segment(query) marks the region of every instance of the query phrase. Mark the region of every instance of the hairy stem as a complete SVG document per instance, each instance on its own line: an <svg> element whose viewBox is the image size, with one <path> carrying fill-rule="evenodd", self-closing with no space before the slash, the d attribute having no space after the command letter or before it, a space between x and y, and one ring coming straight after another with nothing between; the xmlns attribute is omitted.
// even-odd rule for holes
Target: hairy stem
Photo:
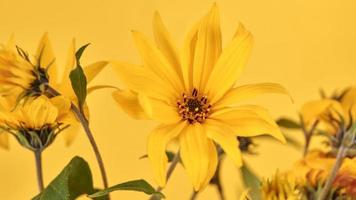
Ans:
<svg viewBox="0 0 356 200"><path fill-rule="evenodd" d="M318 195L318 200L324 200L326 199L334 181L337 175L338 171L341 166L343 160L346 155L347 149L348 148L342 145L341 145L338 152L335 163L329 176L319 196Z"/></svg>
<svg viewBox="0 0 356 200"><path fill-rule="evenodd" d="M71 102L71 109L80 122L89 140L95 154L100 170L103 183L105 189L108 188L108 184L107 177L105 169L103 160L98 147L96 143L90 128L89 125L88 121L85 116L83 112L80 111L78 107ZM51 95L56 96L60 95L61 94L54 89L50 87L49 86L47 90Z"/></svg>
<svg viewBox="0 0 356 200"><path fill-rule="evenodd" d="M34 152L35 158L36 168L37 176L37 180L40 193L41 192L43 191L44 187L43 178L42 161L42 151L40 150L35 150Z"/></svg>
<svg viewBox="0 0 356 200"><path fill-rule="evenodd" d="M170 165L167 171L167 176L166 174L167 179L167 183L170 178L174 170L179 162L180 159L180 155L179 150L178 152L175 156ZM158 198L154 195L152 196L151 196L149 200L154 200ZM162 191L163 188L161 187L159 187L155 190L159 192Z"/></svg>

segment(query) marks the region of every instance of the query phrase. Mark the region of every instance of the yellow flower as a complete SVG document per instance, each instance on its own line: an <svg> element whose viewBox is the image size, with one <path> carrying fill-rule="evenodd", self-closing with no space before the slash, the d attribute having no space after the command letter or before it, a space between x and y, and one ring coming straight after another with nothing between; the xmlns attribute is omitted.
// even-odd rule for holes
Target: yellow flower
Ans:
<svg viewBox="0 0 356 200"><path fill-rule="evenodd" d="M288 172L289 177L297 180L298 184L304 186L309 186L317 188L318 184L323 184L327 179L335 163L336 158L328 154L318 151L311 151L301 160L296 163L292 170ZM333 183L333 187L339 190L339 194L346 194L347 196L356 197L356 158L350 158L346 157L343 161L341 166Z"/></svg>
<svg viewBox="0 0 356 200"><path fill-rule="evenodd" d="M42 150L52 143L56 136L56 135L75 121L71 114L70 108L71 106L70 101L62 96L57 96L50 99L43 95L36 97L31 97L26 101L17 106L13 111L11 107L6 108L6 100L2 99L2 107L0 111L0 126L2 130L15 136L22 145L32 150Z"/></svg>
<svg viewBox="0 0 356 200"><path fill-rule="evenodd" d="M274 177L271 179L264 180L263 179L261 188L262 198L264 200L302 200L304 196L302 192L298 187L295 181L295 180L288 178L286 174L284 174L276 173Z"/></svg>
<svg viewBox="0 0 356 200"><path fill-rule="evenodd" d="M344 127L341 128L346 128L350 126L356 118L356 106L354 106L356 103L356 87L352 87L343 94L340 99L324 99L312 101L305 103L302 107L300 112L303 118L304 124L309 131L313 125L318 121L317 128L327 133L332 135L336 135L340 129L339 124L344 119Z"/></svg>
<svg viewBox="0 0 356 200"><path fill-rule="evenodd" d="M36 52L36 53L33 57L17 46L16 49L12 38L7 45L3 45L0 50L0 95L5 96L13 101L28 96L36 96L44 94L47 95L46 90L48 86L52 87L62 95L76 104L76 97L71 85L69 77L69 73L75 66L75 56L76 48L74 39L70 44L67 61L64 67L62 77L59 77L57 71L60 71L57 67L57 62L53 53L52 46L47 33L41 39ZM87 78L87 82L90 83L96 76L108 63L104 61L100 61L84 67L84 72ZM75 123L65 132L66 144L69 145L76 135L79 123ZM6 146L6 135L0 134L0 146Z"/></svg>
<svg viewBox="0 0 356 200"><path fill-rule="evenodd" d="M155 179L160 186L165 186L167 161L165 150L168 143L175 138L179 141L181 160L196 190L202 189L207 185L214 174L218 163L216 148L216 144L220 145L225 152L239 167L242 163L236 136L253 136L268 133L284 143L284 137L275 122L264 108L254 105L236 105L241 102L263 93L288 93L282 86L272 83L261 83L234 87L235 82L240 76L252 49L253 37L241 24L233 38L222 51L218 7L214 5L209 13L198 22L186 37L182 52L179 53L163 23L158 13L154 14L153 25L156 46L152 43L141 33L137 31L132 32L135 43L143 60L143 67L115 61L113 64L120 78L128 87L128 91L117 91L113 93L114 98L125 111L133 117L139 119L152 119L157 121L161 124L153 130L148 139L148 156L152 165Z"/></svg>

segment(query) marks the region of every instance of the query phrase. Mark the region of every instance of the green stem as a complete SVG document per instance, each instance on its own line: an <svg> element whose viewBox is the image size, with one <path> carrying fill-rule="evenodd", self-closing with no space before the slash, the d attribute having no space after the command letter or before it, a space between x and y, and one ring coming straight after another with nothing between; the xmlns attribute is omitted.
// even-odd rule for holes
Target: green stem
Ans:
<svg viewBox="0 0 356 200"><path fill-rule="evenodd" d="M198 192L194 191L193 191L191 195L190 200L195 200L197 198L198 194Z"/></svg>
<svg viewBox="0 0 356 200"><path fill-rule="evenodd" d="M36 150L34 151L36 167L37 180L40 193L41 192L43 191L44 187L43 177L42 162L42 151L40 150Z"/></svg>
<svg viewBox="0 0 356 200"><path fill-rule="evenodd" d="M303 157L305 157L308 152L311 140L311 139L316 128L319 122L319 120L316 120L312 126L310 130L307 130L305 126L304 120L303 119L301 115L300 117L301 125L304 135L305 140L305 144L303 153Z"/></svg>
<svg viewBox="0 0 356 200"><path fill-rule="evenodd" d="M71 102L71 109L72 111L79 120L87 136L95 154L100 170L103 183L104 187L104 189L108 188L108 184L107 177L105 169L103 160L98 147L96 143L88 123L88 121L83 113L78 108L78 107ZM61 94L54 89L50 87L49 86L47 90L51 95L56 96L60 95Z"/></svg>

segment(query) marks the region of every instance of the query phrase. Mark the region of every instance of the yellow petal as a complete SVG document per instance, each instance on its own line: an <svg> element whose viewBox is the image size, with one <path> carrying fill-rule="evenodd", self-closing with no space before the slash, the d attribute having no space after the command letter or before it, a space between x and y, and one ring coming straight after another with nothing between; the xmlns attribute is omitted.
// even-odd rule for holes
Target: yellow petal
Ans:
<svg viewBox="0 0 356 200"><path fill-rule="evenodd" d="M164 56L165 56L178 75L182 82L183 80L182 73L178 51L172 40L170 35L163 23L161 18L158 12L155 12L153 22L153 26L154 36L156 43L158 47L161 51Z"/></svg>
<svg viewBox="0 0 356 200"><path fill-rule="evenodd" d="M129 115L134 118L137 119L148 119L148 117L145 113L139 102L138 98L138 94L131 91L126 90L126 91L121 90L117 90L112 93L113 97L121 108Z"/></svg>
<svg viewBox="0 0 356 200"><path fill-rule="evenodd" d="M4 132L6 131L0 130L0 147L5 149L9 149L9 142L8 133Z"/></svg>
<svg viewBox="0 0 356 200"><path fill-rule="evenodd" d="M249 194L250 190L249 189L245 189L247 190L244 190L240 197L240 200L249 200L250 199Z"/></svg>
<svg viewBox="0 0 356 200"><path fill-rule="evenodd" d="M7 48L5 49L8 49L12 51L16 51L15 46L16 46L15 43L15 38L14 34L11 34L7 42L5 47Z"/></svg>
<svg viewBox="0 0 356 200"><path fill-rule="evenodd" d="M186 124L185 122L179 122L178 124L168 125L161 125L154 129L151 133L148 138L148 146L147 144L148 152L148 157L150 161L153 171L154 177L159 186L164 187L166 184L166 171L168 160L166 153L166 148L168 143L173 139L178 136L178 135L182 130Z"/></svg>
<svg viewBox="0 0 356 200"><path fill-rule="evenodd" d="M183 91L183 86L182 82L173 67L164 56L159 49L154 46L143 34L136 31L133 31L132 33L137 47L142 58L144 63L144 67L146 67L154 73L159 77L161 77L164 83L171 85L173 90L177 92Z"/></svg>
<svg viewBox="0 0 356 200"><path fill-rule="evenodd" d="M207 136L213 140L218 144L219 144L229 158L233 160L235 164L239 167L242 166L242 160L241 153L239 147L238 141L233 131L230 127L223 123L215 120L207 120L205 124L206 132L207 132Z"/></svg>
<svg viewBox="0 0 356 200"><path fill-rule="evenodd" d="M48 36L48 33L45 33L42 38L38 46L38 47L35 58L38 59L39 63L38 63L41 67L47 69L48 67L49 83L52 85L57 85L58 78L57 75L57 67L55 59L55 56L53 52L51 43Z"/></svg>
<svg viewBox="0 0 356 200"><path fill-rule="evenodd" d="M52 124L55 122L58 115L58 111L57 108L52 105L49 100L46 96L39 96L41 97L34 98L25 103L25 104L22 110L23 110L23 114L26 118L25 124L26 122L30 128L42 128L42 126L48 124Z"/></svg>
<svg viewBox="0 0 356 200"><path fill-rule="evenodd" d="M104 68L108 63L109 62L103 61L98 61L100 62L96 62L85 67L83 69L87 79L87 83L89 84Z"/></svg>
<svg viewBox="0 0 356 200"><path fill-rule="evenodd" d="M69 80L69 75L72 69L73 70L75 66L75 59L76 48L75 39L73 39L69 47L69 49L67 55L67 61L64 70L61 84L66 82L70 83Z"/></svg>
<svg viewBox="0 0 356 200"><path fill-rule="evenodd" d="M208 139L201 124L197 123L186 127L179 136L179 139L181 158L184 166L189 176L192 181L195 192L205 188L214 174L216 170L217 164L217 154L216 150L215 145L212 140Z"/></svg>
<svg viewBox="0 0 356 200"><path fill-rule="evenodd" d="M302 117L307 130L311 129L311 128L317 119L319 121L318 128L319 129L321 129L325 131L332 131L333 129L332 124L331 126L330 116L335 119L340 119L339 115L341 115L344 119L346 115L341 105L338 101L330 99L323 99L321 100L317 100L308 102L303 105L300 111L300 113Z"/></svg>
<svg viewBox="0 0 356 200"><path fill-rule="evenodd" d="M57 109L58 111L57 122L60 122L68 124L77 123L77 121L72 112L71 111L71 101L63 96L58 96L51 98L50 101Z"/></svg>
<svg viewBox="0 0 356 200"><path fill-rule="evenodd" d="M250 106L241 106L229 109L223 109L216 112L211 115L211 118L220 121L229 125L233 129L235 134L238 136L250 137L265 134L271 135L283 143L287 142L286 141L278 126L273 119L269 114L267 110L259 106L252 105Z"/></svg>
<svg viewBox="0 0 356 200"><path fill-rule="evenodd" d="M215 65L210 76L206 86L206 92L209 97L212 104L219 100L233 85L240 76L246 64L250 54L253 45L253 38L251 34L242 27L239 27L241 34L238 34L223 51Z"/></svg>
<svg viewBox="0 0 356 200"><path fill-rule="evenodd" d="M71 124L68 128L64 130L62 134L63 134L65 142L66 147L67 146L70 146L73 142L76 137L77 136L81 126L79 123L74 123L76 124Z"/></svg>
<svg viewBox="0 0 356 200"><path fill-rule="evenodd" d="M138 97L139 102L148 117L152 119L156 120L164 124L168 124L177 123L177 122L182 120L181 116L179 114L176 106L168 104L160 100L149 98L145 95L139 94Z"/></svg>
<svg viewBox="0 0 356 200"><path fill-rule="evenodd" d="M183 50L181 54L181 58L182 62L181 63L183 79L184 79L184 84L186 91L191 91L193 86L193 70L194 56L196 47L198 31L200 24L202 20L200 20L189 32L186 37L184 43Z"/></svg>
<svg viewBox="0 0 356 200"><path fill-rule="evenodd" d="M214 4L211 10L207 16L203 19L200 25L197 35L197 40L194 54L193 71L193 86L202 91L217 60L221 53L221 37L219 17L218 9L216 4Z"/></svg>
<svg viewBox="0 0 356 200"><path fill-rule="evenodd" d="M142 93L149 97L159 99L168 102L176 101L177 98L181 95L173 90L172 89L169 84L165 84L159 77L140 66L119 62L112 62L112 66L119 77L129 89L137 93Z"/></svg>
<svg viewBox="0 0 356 200"><path fill-rule="evenodd" d="M268 93L283 94L287 95L291 97L288 92L284 87L279 84L275 83L259 83L257 84L252 84L240 86L232 89L228 91L224 97L214 105L215 110L216 109L221 107L234 105L242 101L252 98L256 97L256 96Z"/></svg>
<svg viewBox="0 0 356 200"><path fill-rule="evenodd" d="M353 119L354 122L356 118L356 87L351 87L353 88L348 89L346 93L344 95L341 100L341 104L344 110L347 115L344 117L346 117L346 121L348 122L350 121L348 113L350 113Z"/></svg>

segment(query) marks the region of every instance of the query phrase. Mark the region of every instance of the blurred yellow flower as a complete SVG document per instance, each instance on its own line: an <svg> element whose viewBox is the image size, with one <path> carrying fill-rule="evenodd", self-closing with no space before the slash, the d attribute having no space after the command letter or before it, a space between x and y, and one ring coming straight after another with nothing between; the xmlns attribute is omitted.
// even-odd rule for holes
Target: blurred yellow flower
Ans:
<svg viewBox="0 0 356 200"><path fill-rule="evenodd" d="M215 4L209 13L197 23L186 37L182 52L180 53L174 44L158 13L154 14L153 25L156 46L152 43L141 33L137 31L132 32L135 43L143 60L143 67L115 61L113 64L121 80L128 86L129 90L125 91L120 90L113 93L113 97L128 114L137 119L152 119L157 121L161 124L153 130L148 139L148 154L153 170L154 176L158 184L163 187L166 183L167 158L165 152L167 144L175 138L179 141L181 160L196 190L201 190L207 185L216 170L217 160L216 144L220 145L225 152L238 166L242 165L241 156L236 136L243 136L248 137L263 134L269 134L281 141L286 142L279 128L265 108L255 105L237 105L238 103L264 93L288 93L283 87L274 83L260 83L234 87L235 82L240 76L245 66L251 52L253 41L252 35L241 24L234 36L223 51L218 9Z"/></svg>
<svg viewBox="0 0 356 200"><path fill-rule="evenodd" d="M334 98L317 100L308 102L303 105L300 112L304 122L305 126L308 130L318 121L317 129L325 132L332 135L336 135L340 129L339 124L344 119L344 128L350 127L351 123L356 119L356 106L354 106L356 102L356 87L352 87L347 89L345 93L338 99L332 99Z"/></svg>
<svg viewBox="0 0 356 200"><path fill-rule="evenodd" d="M298 187L298 186L295 181L295 180L288 178L286 174L276 173L271 179L267 179L262 181L261 190L262 195L261 195L263 200L300 200L304 199L304 196L302 192Z"/></svg>
<svg viewBox="0 0 356 200"><path fill-rule="evenodd" d="M310 152L301 160L296 163L292 170L288 172L289 177L297 180L298 184L304 186L310 186L316 188L318 187L318 184L323 184L327 179L335 163L336 158L328 154L324 153L320 151L314 151ZM350 197L356 198L356 158L351 158L345 157L342 164L333 183L333 187L339 191L339 195L344 194Z"/></svg>
<svg viewBox="0 0 356 200"><path fill-rule="evenodd" d="M69 73L75 66L75 56L76 48L74 39L69 46L68 58L63 70L63 75L59 80L57 64L52 48L52 46L47 33L41 39L37 49L36 54L32 56L20 48L15 45L13 39L10 39L6 45L2 45L0 49L0 95L4 96L14 102L29 96L47 95L46 91L49 86L55 89L62 95L76 104L76 97L71 85L69 77ZM104 61L99 61L83 68L88 83L92 81L96 76L108 63ZM65 136L67 145L69 145L76 135L79 123L74 123L66 132ZM0 146L6 147L6 135L0 133Z"/></svg>
<svg viewBox="0 0 356 200"><path fill-rule="evenodd" d="M71 106L70 101L62 96L57 96L50 99L47 97L42 95L38 97L31 97L19 105L13 110L9 107L5 108L8 104L6 99L2 98L1 100L0 121L0 127L3 131L14 135L23 146L32 150L42 150L52 143L58 133L65 129L71 124L76 121L71 114L70 108Z"/></svg>

